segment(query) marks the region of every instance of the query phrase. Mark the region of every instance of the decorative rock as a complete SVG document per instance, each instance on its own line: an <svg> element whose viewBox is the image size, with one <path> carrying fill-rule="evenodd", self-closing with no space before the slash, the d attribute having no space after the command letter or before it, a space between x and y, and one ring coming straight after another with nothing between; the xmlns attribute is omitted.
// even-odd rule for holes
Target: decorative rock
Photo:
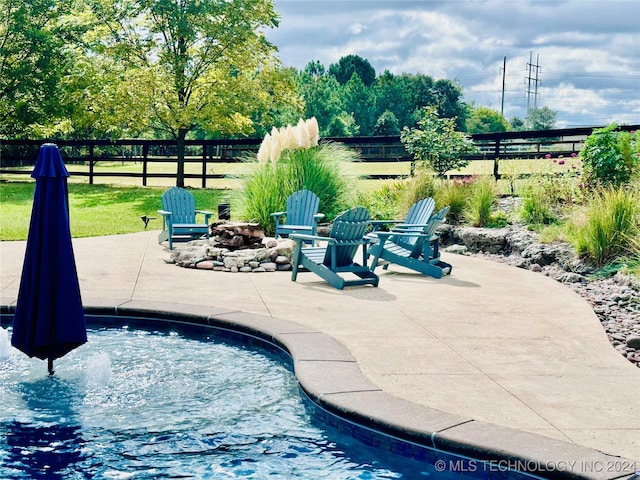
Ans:
<svg viewBox="0 0 640 480"><path fill-rule="evenodd" d="M233 266L229 268L229 271L233 273L238 273L239 271L238 267L237 266Z"/></svg>
<svg viewBox="0 0 640 480"><path fill-rule="evenodd" d="M214 263L211 261L203 261L196 264L196 266L197 269L209 270L213 270L214 267Z"/></svg>
<svg viewBox="0 0 640 480"><path fill-rule="evenodd" d="M444 248L444 251L448 253L464 255L468 252L468 248L464 245L454 244Z"/></svg>
<svg viewBox="0 0 640 480"><path fill-rule="evenodd" d="M534 263L530 265L530 270L534 272L542 272L542 267L538 263Z"/></svg>
<svg viewBox="0 0 640 480"><path fill-rule="evenodd" d="M628 347L638 350L640 350L640 336L630 336L626 338L626 343Z"/></svg>
<svg viewBox="0 0 640 480"><path fill-rule="evenodd" d="M273 248L277 247L279 241L274 238L270 237L266 237L264 238L263 238L261 243L267 248Z"/></svg>
<svg viewBox="0 0 640 480"><path fill-rule="evenodd" d="M258 267L252 270L253 273L257 273L266 272L265 268L261 267Z"/></svg>
<svg viewBox="0 0 640 480"><path fill-rule="evenodd" d="M237 269L243 267L245 264L245 259L232 256L225 256L223 260L224 262L225 267L231 269L235 268L237 272Z"/></svg>
<svg viewBox="0 0 640 480"><path fill-rule="evenodd" d="M244 266L240 268L239 267L239 272L246 273L252 272L253 270L254 269L250 266Z"/></svg>
<svg viewBox="0 0 640 480"><path fill-rule="evenodd" d="M469 228L460 228L457 232L458 237L470 251L485 251L491 253L498 253L504 250L506 245L506 236L508 229Z"/></svg>
<svg viewBox="0 0 640 480"><path fill-rule="evenodd" d="M193 267L198 263L208 259L207 252L207 247L202 245L187 245L187 246L179 249L175 249L172 251L170 256L171 262L183 267Z"/></svg>
<svg viewBox="0 0 640 480"><path fill-rule="evenodd" d="M275 259L275 263L279 265L281 265L290 263L290 258L286 256L280 255L278 255Z"/></svg>
<svg viewBox="0 0 640 480"><path fill-rule="evenodd" d="M256 261L249 261L248 263L249 267L250 267L254 269L259 267L260 266L260 262Z"/></svg>
<svg viewBox="0 0 640 480"><path fill-rule="evenodd" d="M277 270L280 271L288 271L292 269L292 265L289 263L287 264L278 264L277 266Z"/></svg>
<svg viewBox="0 0 640 480"><path fill-rule="evenodd" d="M260 265L264 270L268 272L272 272L276 271L277 267L277 264L273 262L265 262Z"/></svg>
<svg viewBox="0 0 640 480"><path fill-rule="evenodd" d="M615 333L609 336L611 337L611 338L620 342L625 342L626 338L625 335L619 334L620 333Z"/></svg>
<svg viewBox="0 0 640 480"><path fill-rule="evenodd" d="M556 279L562 283L581 283L586 282L586 281L585 277L576 273L568 272L563 273Z"/></svg>
<svg viewBox="0 0 640 480"><path fill-rule="evenodd" d="M529 246L536 242L536 235L528 230L518 229L514 229L509 231L505 237L506 242L510 247L510 252L519 254Z"/></svg>

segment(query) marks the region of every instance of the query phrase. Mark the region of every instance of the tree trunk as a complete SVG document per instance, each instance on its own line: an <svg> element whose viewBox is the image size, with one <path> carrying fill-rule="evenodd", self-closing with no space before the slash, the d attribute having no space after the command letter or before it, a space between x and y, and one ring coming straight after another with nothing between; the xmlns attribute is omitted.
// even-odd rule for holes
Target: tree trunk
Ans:
<svg viewBox="0 0 640 480"><path fill-rule="evenodd" d="M184 128L178 129L177 144L177 165L176 186L184 189L184 183L185 151L185 140L188 130Z"/></svg>

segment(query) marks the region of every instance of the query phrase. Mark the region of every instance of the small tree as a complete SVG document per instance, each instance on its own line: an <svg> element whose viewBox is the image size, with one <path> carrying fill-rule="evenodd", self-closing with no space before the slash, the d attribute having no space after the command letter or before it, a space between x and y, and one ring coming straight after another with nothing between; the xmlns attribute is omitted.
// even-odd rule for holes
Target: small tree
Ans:
<svg viewBox="0 0 640 480"><path fill-rule="evenodd" d="M448 171L466 166L468 162L463 156L477 151L469 137L463 133L455 130L456 118L439 118L436 107L431 106L423 108L423 116L418 122L419 128L409 128L405 127L401 133L401 140L407 149L417 160L422 161L438 175L442 177Z"/></svg>
<svg viewBox="0 0 640 480"><path fill-rule="evenodd" d="M603 185L619 186L628 182L640 165L640 160L638 156L640 152L640 134L636 133L634 137L628 132L617 131L617 124L611 124L601 129L596 129L587 138L580 153L584 168L583 172L585 183L590 186Z"/></svg>

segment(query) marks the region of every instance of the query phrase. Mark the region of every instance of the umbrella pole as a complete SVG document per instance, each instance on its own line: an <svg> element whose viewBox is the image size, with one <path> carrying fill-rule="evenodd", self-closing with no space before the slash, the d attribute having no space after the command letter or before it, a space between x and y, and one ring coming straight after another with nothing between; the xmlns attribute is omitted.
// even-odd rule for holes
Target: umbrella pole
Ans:
<svg viewBox="0 0 640 480"><path fill-rule="evenodd" d="M49 375L54 375L53 360L52 358L48 358L47 361L48 365L48 369Z"/></svg>

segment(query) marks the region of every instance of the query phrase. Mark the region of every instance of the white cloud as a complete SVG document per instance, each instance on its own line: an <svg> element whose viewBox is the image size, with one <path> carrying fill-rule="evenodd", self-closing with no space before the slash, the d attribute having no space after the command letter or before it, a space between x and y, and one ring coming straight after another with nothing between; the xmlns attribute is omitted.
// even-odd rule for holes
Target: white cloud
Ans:
<svg viewBox="0 0 640 480"><path fill-rule="evenodd" d="M354 34L352 35L357 35L361 33L366 30L367 27L363 24L358 22L355 23L350 25L348 29L349 33Z"/></svg>
<svg viewBox="0 0 640 480"><path fill-rule="evenodd" d="M352 1L344 0L274 0L282 18L281 27L267 34L280 50L280 56L284 64L302 68L311 60L317 60L327 66L345 55L356 54L368 59L378 73L388 70L394 73L422 73L437 78L460 79L467 100L499 110L502 96L502 58L507 57L505 81L505 116L525 116L532 94L527 97L527 87L537 88L538 104L558 111L558 125L603 124L614 119L620 123L640 123L640 3L635 0L602 1L588 0L544 1L524 0L512 1L496 0L476 1L390 0ZM540 70L528 70L531 53L534 65L538 57ZM531 83L526 80L530 73L539 81Z"/></svg>

